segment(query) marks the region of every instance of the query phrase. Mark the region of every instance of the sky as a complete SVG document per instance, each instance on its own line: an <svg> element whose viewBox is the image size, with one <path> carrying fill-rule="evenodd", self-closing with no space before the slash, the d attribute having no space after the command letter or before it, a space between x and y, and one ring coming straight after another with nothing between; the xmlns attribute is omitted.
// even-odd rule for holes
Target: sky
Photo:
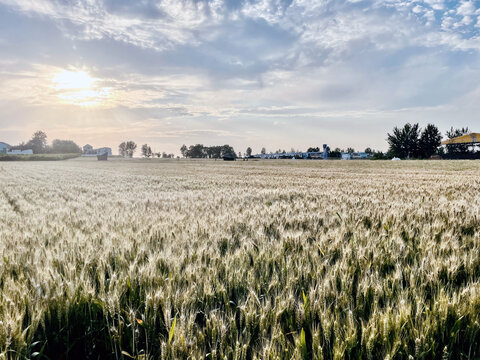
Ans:
<svg viewBox="0 0 480 360"><path fill-rule="evenodd" d="M44 130L50 139L72 139L81 146L88 143L96 147L110 146L116 151L120 142L131 139L139 145L147 143L156 151L179 154L181 144L230 145L242 153L250 145L257 154L263 146L269 151L299 149L327 144L331 147L387 150L386 133L407 122L435 123L443 133L452 126L480 131L480 0L455 1L443 0L371 0L180 0L0 0L0 140L13 145L29 139L35 130Z"/></svg>

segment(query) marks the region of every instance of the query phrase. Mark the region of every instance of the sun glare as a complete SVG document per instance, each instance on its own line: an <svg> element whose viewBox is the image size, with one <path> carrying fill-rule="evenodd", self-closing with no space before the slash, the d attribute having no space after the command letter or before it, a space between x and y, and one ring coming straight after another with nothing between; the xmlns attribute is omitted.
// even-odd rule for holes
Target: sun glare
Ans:
<svg viewBox="0 0 480 360"><path fill-rule="evenodd" d="M64 70L53 77L52 82L58 97L60 99L65 103L82 106L94 106L104 104L110 95L110 90L107 88L103 88L98 85L98 79L92 77L84 71L70 71Z"/></svg>

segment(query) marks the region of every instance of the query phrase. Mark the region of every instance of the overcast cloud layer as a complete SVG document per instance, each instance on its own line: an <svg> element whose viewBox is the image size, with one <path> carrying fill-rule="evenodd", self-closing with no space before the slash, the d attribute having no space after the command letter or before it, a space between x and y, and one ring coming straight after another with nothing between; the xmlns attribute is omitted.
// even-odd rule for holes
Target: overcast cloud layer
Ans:
<svg viewBox="0 0 480 360"><path fill-rule="evenodd" d="M133 139L139 144L150 143L157 151L178 152L182 143L231 144L239 151L251 145L256 153L265 145L268 150L297 148L303 150L310 146L326 143L333 147L345 147L386 149L386 132L406 122L436 123L443 132L451 126L468 126L473 130L480 130L479 112L480 108L480 1L423 0L348 1L274 0L254 1L214 0L210 1L48 0L0 0L0 140L14 144L27 139L35 129L44 129L51 138L70 138L82 144L117 147L119 141ZM56 88L52 79L66 70L74 72L83 71L95 79L93 95L99 99L92 107L74 99L77 94Z"/></svg>

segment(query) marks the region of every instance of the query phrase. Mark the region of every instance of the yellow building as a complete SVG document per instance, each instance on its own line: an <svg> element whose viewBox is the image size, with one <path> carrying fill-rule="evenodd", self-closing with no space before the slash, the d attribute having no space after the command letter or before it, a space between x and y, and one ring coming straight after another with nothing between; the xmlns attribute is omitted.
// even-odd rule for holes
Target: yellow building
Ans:
<svg viewBox="0 0 480 360"><path fill-rule="evenodd" d="M450 139L445 140L441 142L442 145L463 144L472 144L470 145L479 144L480 142L480 133L471 133L469 134L468 134L457 137Z"/></svg>

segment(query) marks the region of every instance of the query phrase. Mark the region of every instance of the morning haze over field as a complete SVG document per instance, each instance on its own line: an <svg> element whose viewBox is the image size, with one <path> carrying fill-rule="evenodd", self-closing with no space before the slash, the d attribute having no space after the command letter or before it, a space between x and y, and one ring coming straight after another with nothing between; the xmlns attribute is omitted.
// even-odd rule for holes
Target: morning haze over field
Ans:
<svg viewBox="0 0 480 360"><path fill-rule="evenodd" d="M251 146L256 154L264 145L270 150L289 148L302 149L327 143L333 147L373 148L386 151L385 133L404 122L435 123L443 133L451 127L475 126L480 108L479 1L407 0L370 1L293 1L289 0L239 1L106 1L0 0L0 141L17 144L39 129L46 131L50 138L71 139L81 145L88 143L96 147L107 146L116 149L121 141L132 137L138 144L148 143L156 150L179 154L180 144L232 145L236 150Z"/></svg>

